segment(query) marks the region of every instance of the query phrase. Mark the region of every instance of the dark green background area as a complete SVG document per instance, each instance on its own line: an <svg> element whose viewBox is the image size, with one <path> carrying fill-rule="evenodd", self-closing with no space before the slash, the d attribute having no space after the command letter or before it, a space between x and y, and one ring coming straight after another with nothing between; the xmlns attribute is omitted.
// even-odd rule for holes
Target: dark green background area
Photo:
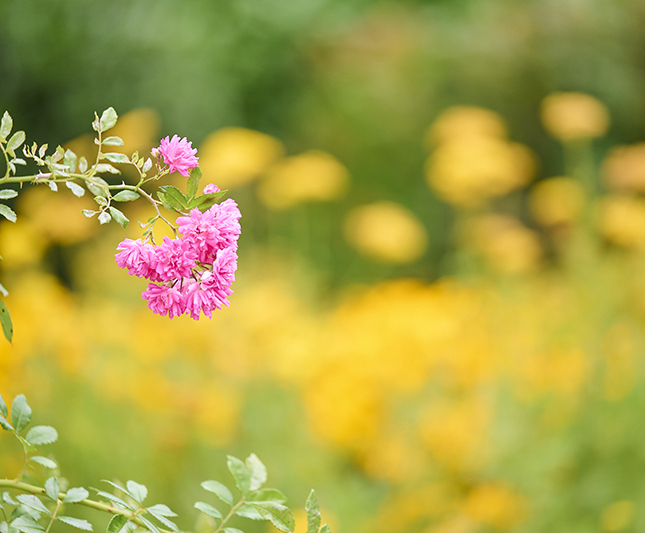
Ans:
<svg viewBox="0 0 645 533"><path fill-rule="evenodd" d="M121 114L138 107L152 107L162 115L162 135L178 133L198 145L210 132L225 126L244 126L271 134L285 142L290 155L309 149L325 149L339 158L351 171L353 188L340 207L311 216L315 226L323 216L335 219L353 205L385 199L402 202L416 213L430 231L430 249L420 268L395 269L392 274L437 276L449 245L451 211L434 198L423 181L424 131L441 110L456 104L480 105L500 112L509 123L511 139L528 144L540 158L539 178L563 174L559 145L545 133L539 122L539 102L552 91L582 91L601 99L611 111L612 124L608 137L596 143L597 160L612 146L645 139L645 4L639 0L525 0L447 1L290 0L182 1L152 0L97 2L78 0L0 0L0 109L10 110L17 126L38 142L62 143L88 130L94 112L113 106ZM343 248L332 251L338 259L334 280L352 279ZM262 241L263 237L257 223L247 226Z"/></svg>

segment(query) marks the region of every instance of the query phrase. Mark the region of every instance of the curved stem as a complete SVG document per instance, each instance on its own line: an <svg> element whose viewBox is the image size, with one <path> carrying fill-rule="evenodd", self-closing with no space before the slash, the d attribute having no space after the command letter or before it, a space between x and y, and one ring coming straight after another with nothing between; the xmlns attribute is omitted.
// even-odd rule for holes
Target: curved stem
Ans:
<svg viewBox="0 0 645 533"><path fill-rule="evenodd" d="M138 516L138 512L131 511L123 509L89 499L86 499L75 503L97 510L113 514L120 514L124 516L128 519L147 529L147 527L144 523ZM0 479L0 486L33 494L47 494L44 488L15 480L4 479ZM62 501L67 493L59 493L58 499ZM161 533L172 533L170 531L160 528L158 528Z"/></svg>
<svg viewBox="0 0 645 533"><path fill-rule="evenodd" d="M233 515L234 515L235 511L245 503L245 497L242 497L242 498L238 503L231 507L231 508L228 514L222 520L222 521L219 526L214 532L214 533L218 533L222 530L224 526Z"/></svg>

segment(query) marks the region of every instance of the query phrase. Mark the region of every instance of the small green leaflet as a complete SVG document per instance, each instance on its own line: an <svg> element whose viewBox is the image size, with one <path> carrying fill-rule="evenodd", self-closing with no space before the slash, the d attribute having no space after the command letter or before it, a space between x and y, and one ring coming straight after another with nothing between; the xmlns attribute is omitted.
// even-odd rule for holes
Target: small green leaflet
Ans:
<svg viewBox="0 0 645 533"><path fill-rule="evenodd" d="M31 494L22 494L15 497L19 502L26 506L36 510L39 512L44 513L50 515L51 513L43 503L35 495Z"/></svg>
<svg viewBox="0 0 645 533"><path fill-rule="evenodd" d="M58 501L59 489L59 483L56 477L50 477L45 483L44 487L47 495L54 501Z"/></svg>
<svg viewBox="0 0 645 533"><path fill-rule="evenodd" d="M144 523L147 529L152 533L161 533L158 527L153 523L149 520L142 516L139 516L140 520Z"/></svg>
<svg viewBox="0 0 645 533"><path fill-rule="evenodd" d="M155 515L175 517L179 516L164 504L157 504L147 508L146 510Z"/></svg>
<svg viewBox="0 0 645 533"><path fill-rule="evenodd" d="M13 122L12 118L9 113L5 111L2 118L0 122L0 141L4 142L11 131L13 126Z"/></svg>
<svg viewBox="0 0 645 533"><path fill-rule="evenodd" d="M307 533L318 533L321 525L321 517L319 505L317 497L314 490L312 489L308 498L305 505L307 520L308 527L307 528Z"/></svg>
<svg viewBox="0 0 645 533"><path fill-rule="evenodd" d="M246 460L245 463L247 469L250 473L250 485L249 487L251 491L259 489L267 481L267 470L265 466L253 452Z"/></svg>
<svg viewBox="0 0 645 533"><path fill-rule="evenodd" d="M26 136L24 131L17 131L9 140L7 143L6 148L9 152L15 150L21 146L25 140Z"/></svg>
<svg viewBox="0 0 645 533"><path fill-rule="evenodd" d="M0 190L0 199L10 199L15 197L19 194L16 190L12 189L2 189L4 190Z"/></svg>
<svg viewBox="0 0 645 533"><path fill-rule="evenodd" d="M1 394L0 395L0 415L4 416L6 418L8 415L8 409L6 404Z"/></svg>
<svg viewBox="0 0 645 533"><path fill-rule="evenodd" d="M109 209L112 217L112 218L124 228L126 227L129 222L129 219L119 210L112 206L111 205ZM100 216L99 219L100 221Z"/></svg>
<svg viewBox="0 0 645 533"><path fill-rule="evenodd" d="M110 153L106 153L102 154L104 158L112 163L128 163L129 161L126 155L125 155L121 153L113 152L108 152Z"/></svg>
<svg viewBox="0 0 645 533"><path fill-rule="evenodd" d="M206 503L202 502L195 502L194 507L211 517L219 519L222 518L222 513L214 507Z"/></svg>
<svg viewBox="0 0 645 533"><path fill-rule="evenodd" d="M209 480L201 483L201 486L206 490L215 494L220 500L229 505L233 506L233 496L229 489L224 485L216 481Z"/></svg>
<svg viewBox="0 0 645 533"><path fill-rule="evenodd" d="M45 529L41 526L35 519L30 516L26 515L22 515L12 521L10 525L19 531L23 533L39 533Z"/></svg>
<svg viewBox="0 0 645 533"><path fill-rule="evenodd" d="M290 510L284 505L271 502L265 502L261 504L257 503L252 505L256 508L258 512L264 519L268 519L278 529L284 533L291 533L295 528L295 520Z"/></svg>
<svg viewBox="0 0 645 533"><path fill-rule="evenodd" d="M89 492L85 488L81 487L73 488L68 490L63 500L64 503L77 503L82 501L88 498Z"/></svg>
<svg viewBox="0 0 645 533"><path fill-rule="evenodd" d="M110 521L106 529L106 533L119 533L128 520L124 515L116 514Z"/></svg>
<svg viewBox="0 0 645 533"><path fill-rule="evenodd" d="M102 144L104 145L113 146L123 146L124 142L120 137L116 136L111 136L102 140Z"/></svg>
<svg viewBox="0 0 645 533"><path fill-rule="evenodd" d="M243 495L247 495L250 489L251 476L244 463L238 458L229 455L227 458L227 466L233 477L237 487Z"/></svg>
<svg viewBox="0 0 645 533"><path fill-rule="evenodd" d="M102 491L97 491L97 495L107 499L112 502L120 506L124 509L135 511L134 507L130 505L126 502L120 498L109 493Z"/></svg>
<svg viewBox="0 0 645 533"><path fill-rule="evenodd" d="M0 415L0 427L1 427L5 430L9 431L13 431L13 428L9 423L4 416Z"/></svg>
<svg viewBox="0 0 645 533"><path fill-rule="evenodd" d="M127 493L132 496L132 498L140 504L144 501L147 496L148 492L147 488L143 485L137 483L131 480L126 482L127 489Z"/></svg>
<svg viewBox="0 0 645 533"><path fill-rule="evenodd" d="M50 426L46 426L42 425L33 427L29 430L25 438L29 444L33 445L33 446L50 444L54 442L58 439L58 435L56 430Z"/></svg>
<svg viewBox="0 0 645 533"><path fill-rule="evenodd" d="M16 506L19 505L19 502L15 501L11 496L9 492L3 492L2 496L2 500L6 503Z"/></svg>
<svg viewBox="0 0 645 533"><path fill-rule="evenodd" d="M227 533L244 533L240 530L235 528L230 528L226 527L228 528L224 528L224 532Z"/></svg>
<svg viewBox="0 0 645 533"><path fill-rule="evenodd" d="M113 107L110 107L104 111L101 116L99 122L99 131L105 131L111 128L116 124L118 117L116 112Z"/></svg>
<svg viewBox="0 0 645 533"><path fill-rule="evenodd" d="M199 182L202 176L202 173L199 167L194 167L191 171L187 183L187 198L190 200L194 199L198 189Z"/></svg>
<svg viewBox="0 0 645 533"><path fill-rule="evenodd" d="M331 531L328 525L326 524L321 528L320 533L331 533Z"/></svg>
<svg viewBox="0 0 645 533"><path fill-rule="evenodd" d="M69 181L65 183L68 189L69 188L75 196L80 197L84 196L85 190L82 186L81 186L73 182Z"/></svg>
<svg viewBox="0 0 645 533"><path fill-rule="evenodd" d="M87 520L70 517L64 516L60 516L56 518L64 523L79 529L87 531L92 531L92 526Z"/></svg>
<svg viewBox="0 0 645 533"><path fill-rule="evenodd" d="M8 220L12 222L16 222L17 218L17 216L15 212L8 206L4 204L0 204L0 215L1 215Z"/></svg>
<svg viewBox="0 0 645 533"><path fill-rule="evenodd" d="M122 202L132 201L137 199L141 196L137 192L130 190L123 190L114 195L112 199L115 201Z"/></svg>
<svg viewBox="0 0 645 533"><path fill-rule="evenodd" d="M257 502L272 501L278 503L285 503L287 499L285 495L280 491L276 489L267 488L258 490L251 493L247 496L247 503Z"/></svg>
<svg viewBox="0 0 645 533"><path fill-rule="evenodd" d="M34 462L46 467L46 468L53 469L57 467L57 464L52 460L48 458L41 456L32 456L27 459L31 462Z"/></svg>
<svg viewBox="0 0 645 533"><path fill-rule="evenodd" d="M28 404L24 395L20 394L15 397L12 404L11 413L11 422L16 431L20 431L26 428L29 424L31 420L32 411Z"/></svg>
<svg viewBox="0 0 645 533"><path fill-rule="evenodd" d="M0 301L0 323L2 327L5 338L10 342L12 341L13 333L13 327L11 318L8 310L4 302Z"/></svg>

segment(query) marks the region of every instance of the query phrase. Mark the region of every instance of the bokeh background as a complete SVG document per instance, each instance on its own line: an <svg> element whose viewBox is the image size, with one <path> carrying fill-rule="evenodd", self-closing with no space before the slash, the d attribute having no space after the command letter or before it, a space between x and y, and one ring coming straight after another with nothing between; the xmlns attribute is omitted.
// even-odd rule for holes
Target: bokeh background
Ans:
<svg viewBox="0 0 645 533"><path fill-rule="evenodd" d="M0 0L0 111L8 110L29 141L63 145L81 155L92 155L92 114L114 105L121 118L113 133L125 139L125 151L147 152L165 135L187 136L198 149L204 180L228 189L243 211L239 269L230 307L208 321L153 316L139 296L146 284L118 269L112 257L123 237L137 238L149 211L141 204L128 205L129 228L103 227L79 214L93 200L36 186L23 190L15 205L19 223L0 222L1 271L15 328L14 345L0 344L0 391L6 399L25 392L39 422L59 428L60 442L50 447L71 485L97 486L100 479L134 479L150 487L151 498L178 510L180 528L197 529L192 502L206 497L198 486L205 478L226 481L225 456L256 453L269 467L270 483L287 493L302 533L305 497L314 486L323 505L323 516L337 533L435 533L644 531L645 525L645 197L645 4L639 0L303 0L171 1ZM0 434L0 477L16 476L22 452ZM273 528L259 523L244 530L269 533Z"/></svg>

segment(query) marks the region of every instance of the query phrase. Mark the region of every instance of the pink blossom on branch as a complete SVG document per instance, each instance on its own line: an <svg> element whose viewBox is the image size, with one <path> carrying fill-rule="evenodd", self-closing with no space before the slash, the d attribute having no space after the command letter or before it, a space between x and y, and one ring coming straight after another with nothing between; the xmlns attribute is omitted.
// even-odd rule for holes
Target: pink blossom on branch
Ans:
<svg viewBox="0 0 645 533"><path fill-rule="evenodd" d="M171 140L168 136L161 140L158 148L153 149L152 153L156 156L161 155L165 164L168 165L170 172L178 172L183 176L188 177L191 169L198 166L198 157L196 157L197 149L192 149L192 143L185 138L179 138L178 135L174 135Z"/></svg>
<svg viewBox="0 0 645 533"><path fill-rule="evenodd" d="M189 215L176 218L181 237L174 239L166 237L161 245L156 246L137 240L126 239L118 245L116 259L118 266L128 269L129 274L147 278L152 282L142 296L148 303L148 307L155 313L172 318L185 313L197 320L202 313L210 319L213 310L229 305L228 296L232 294L231 286L234 281L237 267L237 243L240 233L240 211L235 202L230 199L214 205L203 213L194 208Z"/></svg>

